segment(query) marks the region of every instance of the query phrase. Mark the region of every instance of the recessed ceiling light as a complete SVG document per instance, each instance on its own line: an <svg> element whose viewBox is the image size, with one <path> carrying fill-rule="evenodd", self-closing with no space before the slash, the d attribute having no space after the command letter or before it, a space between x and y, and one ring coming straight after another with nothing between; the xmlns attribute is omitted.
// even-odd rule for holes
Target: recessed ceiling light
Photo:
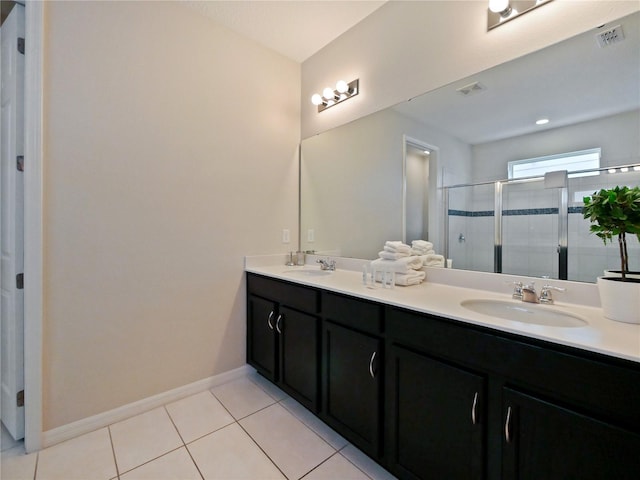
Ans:
<svg viewBox="0 0 640 480"><path fill-rule="evenodd" d="M538 125L544 125L550 122L548 118L541 118L535 122L537 126Z"/></svg>

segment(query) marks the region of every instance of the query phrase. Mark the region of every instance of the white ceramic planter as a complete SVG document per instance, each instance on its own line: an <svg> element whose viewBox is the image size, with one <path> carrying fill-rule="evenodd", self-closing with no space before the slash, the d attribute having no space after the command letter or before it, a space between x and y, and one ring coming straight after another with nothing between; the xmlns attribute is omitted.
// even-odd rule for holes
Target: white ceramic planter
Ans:
<svg viewBox="0 0 640 480"><path fill-rule="evenodd" d="M605 279L605 277L598 277L597 282L600 298L604 314L606 318L617 321L627 323L640 324L640 282L625 282Z"/></svg>
<svg viewBox="0 0 640 480"><path fill-rule="evenodd" d="M621 277L621 275L620 270L604 270L604 276L607 277ZM627 272L626 277L629 278L633 278L640 279L640 272L632 271L634 272Z"/></svg>

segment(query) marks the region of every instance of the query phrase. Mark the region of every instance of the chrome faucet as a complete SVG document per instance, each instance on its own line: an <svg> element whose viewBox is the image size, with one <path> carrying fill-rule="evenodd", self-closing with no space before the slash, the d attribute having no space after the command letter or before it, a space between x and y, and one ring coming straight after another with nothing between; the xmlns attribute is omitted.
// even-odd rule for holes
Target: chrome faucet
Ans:
<svg viewBox="0 0 640 480"><path fill-rule="evenodd" d="M522 301L525 302L532 303L553 304L554 302L552 295L552 291L565 292L566 290L565 288L557 287L550 285L546 284L542 287L539 297L537 294L535 287L535 283L531 281L531 283L522 287ZM515 293L514 296L515 299Z"/></svg>
<svg viewBox="0 0 640 480"><path fill-rule="evenodd" d="M544 285L542 288L539 299L540 303L547 304L553 304L554 302L552 295L552 291L565 292L566 290L565 288L548 285Z"/></svg>
<svg viewBox="0 0 640 480"><path fill-rule="evenodd" d="M522 287L523 289L523 283L519 281L515 281L513 282L514 288L512 298L520 300L522 300L523 296ZM511 283L512 282L505 282L507 283Z"/></svg>
<svg viewBox="0 0 640 480"><path fill-rule="evenodd" d="M336 267L336 260L322 259L317 260L317 261L320 265L321 270L330 271L335 271Z"/></svg>
<svg viewBox="0 0 640 480"><path fill-rule="evenodd" d="M540 303L537 293L535 289L535 284L536 283L532 282L522 287L522 301L530 303Z"/></svg>

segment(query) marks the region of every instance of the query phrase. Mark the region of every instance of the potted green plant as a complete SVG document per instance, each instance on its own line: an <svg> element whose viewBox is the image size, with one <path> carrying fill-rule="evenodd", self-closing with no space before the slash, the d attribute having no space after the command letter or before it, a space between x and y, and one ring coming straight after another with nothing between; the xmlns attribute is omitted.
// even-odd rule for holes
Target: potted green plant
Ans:
<svg viewBox="0 0 640 480"><path fill-rule="evenodd" d="M589 197L584 197L583 217L591 221L590 231L602 239L605 245L617 236L620 258L620 277L598 277L598 285L602 306L606 317L615 320L630 323L640 323L640 279L629 277L629 261L627 243L628 237L636 236L640 241L640 187L633 188L617 186L611 189L602 189Z"/></svg>

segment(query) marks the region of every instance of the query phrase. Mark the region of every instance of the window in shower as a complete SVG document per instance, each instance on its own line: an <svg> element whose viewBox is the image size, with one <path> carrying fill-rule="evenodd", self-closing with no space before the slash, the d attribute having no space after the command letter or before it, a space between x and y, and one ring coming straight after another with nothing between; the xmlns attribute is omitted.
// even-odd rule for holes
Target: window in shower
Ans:
<svg viewBox="0 0 640 480"><path fill-rule="evenodd" d="M563 170L569 171L569 177L574 177L598 175L600 172L570 173L579 171L600 168L601 148L591 149L573 152L552 155L508 162L508 179L514 179L541 176L548 172Z"/></svg>

